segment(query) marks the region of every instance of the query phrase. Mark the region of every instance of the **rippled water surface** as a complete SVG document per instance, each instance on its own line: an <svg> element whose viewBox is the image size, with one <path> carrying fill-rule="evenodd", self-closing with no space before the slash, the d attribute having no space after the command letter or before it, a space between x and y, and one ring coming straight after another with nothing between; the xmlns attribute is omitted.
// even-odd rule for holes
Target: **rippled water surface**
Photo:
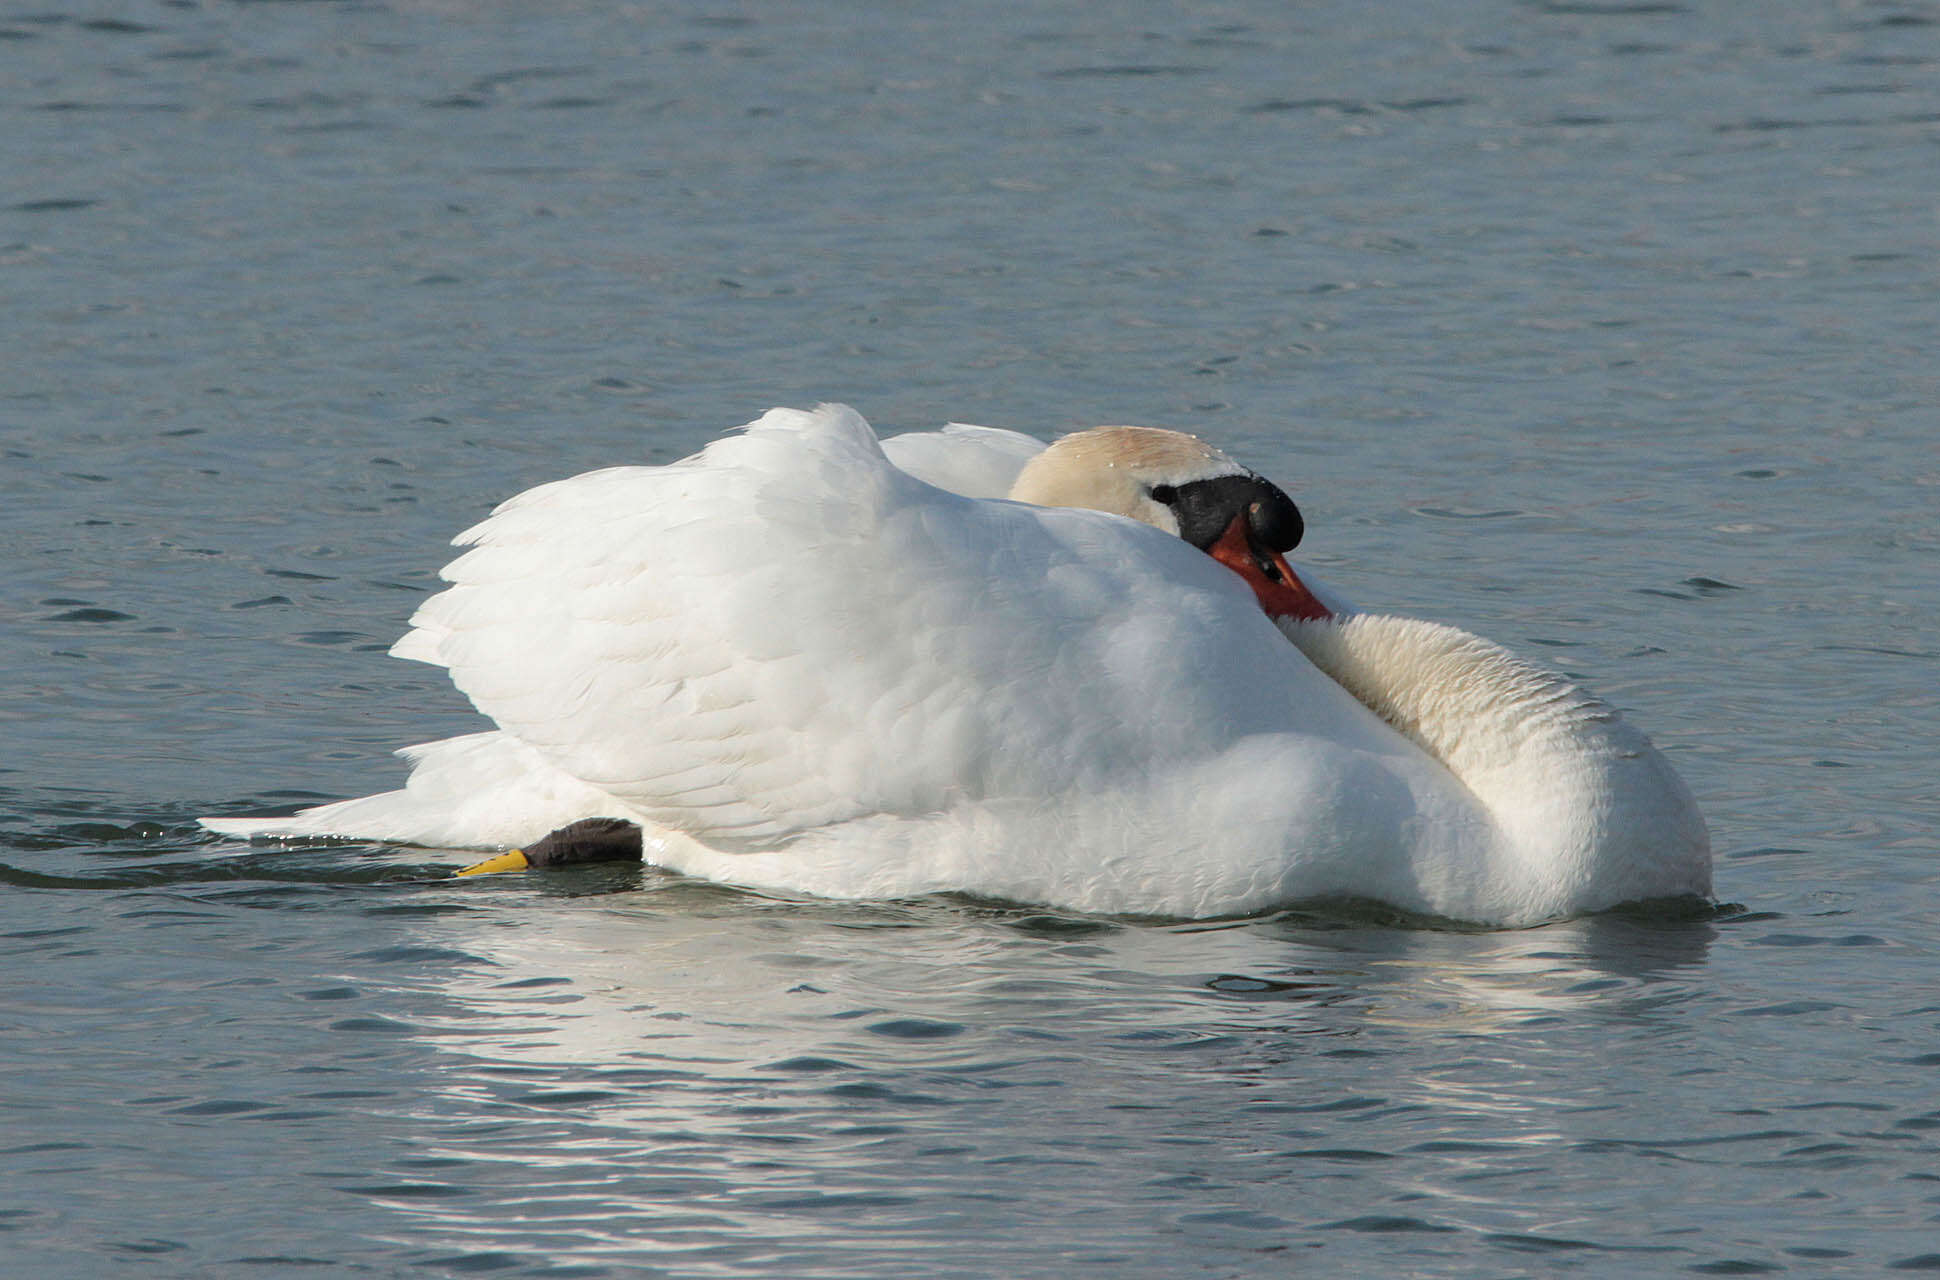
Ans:
<svg viewBox="0 0 1940 1280"><path fill-rule="evenodd" d="M1940 291L1940 9L1930 3L1210 5L99 4L0 8L0 729L0 1255L17 1275L1068 1276L1871 1274L1940 1270L1939 451L1934 440ZM460 528L521 487L607 463L674 459L772 404L849 400L887 430L965 419L1047 433L1121 420L1197 430L1289 486L1309 516L1304 562L1366 605L1448 619L1563 667L1626 708L1674 756L1712 822L1722 908L1700 919L1618 914L1518 932L1454 931L1337 907L1202 924L1091 919L972 903L835 904L768 900L622 867L452 882L456 854L366 847L240 849L201 836L191 819L391 787L394 747L476 727L439 672L384 656Z"/></svg>

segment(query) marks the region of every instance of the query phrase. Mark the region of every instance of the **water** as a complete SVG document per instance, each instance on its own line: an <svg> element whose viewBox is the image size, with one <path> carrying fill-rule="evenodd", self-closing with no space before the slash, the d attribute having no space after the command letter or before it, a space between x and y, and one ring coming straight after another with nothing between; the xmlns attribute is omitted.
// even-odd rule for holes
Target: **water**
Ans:
<svg viewBox="0 0 1940 1280"><path fill-rule="evenodd" d="M1940 1269L1940 951L1935 344L1940 11L1925 3L1068 6L193 5L100 2L72 15L19 4L0 14L0 511L0 879L1 1230L9 1274L1059 1276L1869 1274ZM383 657L458 530L517 488L605 463L675 458L771 404L848 399L888 430L959 418L1047 433L1112 420L1199 430L1291 488L1309 516L1304 562L1362 602L1463 624L1579 675L1650 729L1694 786L1714 827L1722 910L1701 920L1610 915L1521 932L1441 931L1331 908L1201 925L1102 920L959 903L773 902L624 867L454 883L439 851L234 849L203 838L191 818L394 786L390 748L475 726L436 671Z"/></svg>

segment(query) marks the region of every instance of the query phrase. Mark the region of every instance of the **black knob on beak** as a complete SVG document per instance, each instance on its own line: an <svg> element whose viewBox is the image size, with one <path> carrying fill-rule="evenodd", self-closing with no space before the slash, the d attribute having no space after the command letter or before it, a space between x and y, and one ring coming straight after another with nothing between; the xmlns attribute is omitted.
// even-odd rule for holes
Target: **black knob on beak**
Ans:
<svg viewBox="0 0 1940 1280"><path fill-rule="evenodd" d="M1247 508L1249 527L1253 535L1262 545L1275 551L1284 552L1297 546L1304 535L1304 521L1295 503L1279 488L1263 478L1257 478L1260 494Z"/></svg>

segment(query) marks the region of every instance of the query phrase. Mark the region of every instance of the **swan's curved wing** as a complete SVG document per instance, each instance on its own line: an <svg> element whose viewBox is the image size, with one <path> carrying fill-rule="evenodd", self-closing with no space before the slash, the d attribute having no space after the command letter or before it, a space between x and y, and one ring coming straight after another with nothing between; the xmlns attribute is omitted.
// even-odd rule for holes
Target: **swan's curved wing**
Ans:
<svg viewBox="0 0 1940 1280"><path fill-rule="evenodd" d="M599 471L524 492L457 540L471 547L443 571L453 586L424 603L394 653L441 664L482 711L558 769L619 799L645 817L723 848L770 846L794 833L863 817L934 814L962 802L1122 785L1128 777L1219 752L1241 737L1300 724L1300 691L1326 682L1263 617L1240 579L1171 535L1101 513L967 499L938 489L891 465L866 422L845 406L776 411L680 464Z"/></svg>
<svg viewBox="0 0 1940 1280"><path fill-rule="evenodd" d="M883 451L897 467L929 484L965 497L992 499L1006 498L1023 467L1047 446L1033 436L1005 429L951 423L939 431L905 433L881 441Z"/></svg>

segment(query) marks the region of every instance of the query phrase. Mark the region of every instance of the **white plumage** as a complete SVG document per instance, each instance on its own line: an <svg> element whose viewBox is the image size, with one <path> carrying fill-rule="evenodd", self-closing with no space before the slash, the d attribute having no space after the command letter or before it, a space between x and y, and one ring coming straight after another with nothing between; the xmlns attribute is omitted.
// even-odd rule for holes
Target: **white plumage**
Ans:
<svg viewBox="0 0 1940 1280"><path fill-rule="evenodd" d="M1709 893L1709 845L1690 794L1644 737L1586 694L1471 635L1433 624L1361 614L1275 626L1238 575L1174 534L1112 514L996 500L1043 446L1017 433L962 427L881 442L852 409L829 405L810 413L782 409L672 466L613 468L530 489L456 540L468 549L443 571L452 586L423 603L394 655L440 664L498 729L412 748L406 788L276 819L208 820L228 834L287 837L333 835L451 847L519 846L578 819L608 815L641 823L650 861L728 883L841 897L895 897L950 890L1101 912L1202 916L1249 913L1303 898L1346 894L1460 919L1518 925L1648 897ZM1176 457L1162 476L1126 462L1128 493L1189 480ZM1212 471L1243 469L1198 445Z"/></svg>

